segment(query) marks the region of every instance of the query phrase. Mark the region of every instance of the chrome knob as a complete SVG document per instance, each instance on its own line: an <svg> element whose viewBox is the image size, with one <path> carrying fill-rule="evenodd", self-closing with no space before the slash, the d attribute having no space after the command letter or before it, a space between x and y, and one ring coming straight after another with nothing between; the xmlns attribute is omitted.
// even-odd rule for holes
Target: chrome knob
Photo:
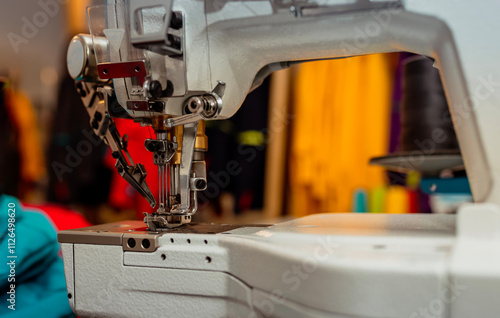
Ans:
<svg viewBox="0 0 500 318"><path fill-rule="evenodd" d="M78 34L72 38L68 47L67 56L67 67L69 75L75 80L96 81L99 79L96 65L96 59L94 53L92 36L84 34Z"/></svg>

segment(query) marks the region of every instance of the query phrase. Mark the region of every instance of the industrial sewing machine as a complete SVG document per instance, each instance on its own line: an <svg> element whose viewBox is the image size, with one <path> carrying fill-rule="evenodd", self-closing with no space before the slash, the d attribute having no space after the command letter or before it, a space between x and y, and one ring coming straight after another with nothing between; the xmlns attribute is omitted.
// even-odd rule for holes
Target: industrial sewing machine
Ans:
<svg viewBox="0 0 500 318"><path fill-rule="evenodd" d="M499 18L500 3L492 1L415 0L401 1L336 0L314 1L265 0L261 1L199 0L108 0L106 5L88 7L89 35L76 35L68 48L68 67L90 115L92 128L112 149L118 172L157 210L140 221L118 223L60 232L69 301L75 313L82 317L462 317L498 317L500 309L500 172L498 139L500 112ZM236 112L247 94L272 72L303 61L407 50L432 57L441 74L473 195L476 203L462 207L457 215L385 215L319 214L272 226L239 226L189 223L197 208L197 193L207 187L204 156L207 144L203 121L229 118ZM159 170L160 191L157 203L145 180L146 170L127 153L127 139L120 136L113 123L114 117L127 118L154 128L157 136L144 142Z"/></svg>

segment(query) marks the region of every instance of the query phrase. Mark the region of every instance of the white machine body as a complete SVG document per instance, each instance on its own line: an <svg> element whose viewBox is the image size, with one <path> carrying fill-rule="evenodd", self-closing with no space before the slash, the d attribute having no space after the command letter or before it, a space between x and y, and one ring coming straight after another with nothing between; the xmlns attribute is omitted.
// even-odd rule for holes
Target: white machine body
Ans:
<svg viewBox="0 0 500 318"><path fill-rule="evenodd" d="M500 211L494 204L464 206L458 215L317 214L272 226L249 226L226 230L224 225L205 225L202 231L179 230L158 235L145 232L140 221L118 223L65 232L60 236L70 303L76 314L82 317L333 317L337 318L398 317L440 317L498 317L500 306L496 296L500 293L500 232L491 222L500 222ZM137 238L137 244L149 237L154 250L146 252L142 246L132 251L127 244L131 237ZM111 244L105 234L114 235L116 230L119 238Z"/></svg>

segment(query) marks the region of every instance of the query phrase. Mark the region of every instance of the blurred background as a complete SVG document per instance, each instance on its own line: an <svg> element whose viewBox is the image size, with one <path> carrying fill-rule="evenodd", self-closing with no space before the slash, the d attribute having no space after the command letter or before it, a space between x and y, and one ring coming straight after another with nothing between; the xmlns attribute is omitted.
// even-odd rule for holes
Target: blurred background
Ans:
<svg viewBox="0 0 500 318"><path fill-rule="evenodd" d="M432 67L434 61L407 53L392 53L307 63L275 73L249 95L238 113L230 120L207 122L209 149L207 155L208 189L200 195L200 208L194 221L237 223L269 223L321 212L388 213L453 213L461 202L472 200L437 69ZM0 21L0 78L0 128L0 190L32 205L57 207L78 211L92 224L128 219L140 219L144 211L151 212L149 205L116 173L110 152L104 144L96 141L89 124L89 119L65 67L67 45L74 34L88 32L84 8L104 1L34 1L3 0L0 5L4 17ZM148 171L148 182L156 194L157 173L150 153L143 149L144 139L150 136L149 128L124 120L117 120L118 131L130 136L129 149L135 161L143 163Z"/></svg>

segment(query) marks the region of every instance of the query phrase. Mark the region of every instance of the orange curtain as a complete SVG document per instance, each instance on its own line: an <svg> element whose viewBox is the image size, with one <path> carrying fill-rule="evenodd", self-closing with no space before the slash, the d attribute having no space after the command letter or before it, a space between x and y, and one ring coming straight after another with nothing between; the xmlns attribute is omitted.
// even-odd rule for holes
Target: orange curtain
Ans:
<svg viewBox="0 0 500 318"><path fill-rule="evenodd" d="M294 216L301 216L315 212L347 212L351 210L352 196L354 189L363 188L370 192L378 187L385 185L385 174L383 168L367 165L371 157L383 155L387 153L393 80L397 63L398 54L377 54L351 58L307 63L301 65L294 84L293 102L294 118L290 150L290 189L289 206Z"/></svg>

